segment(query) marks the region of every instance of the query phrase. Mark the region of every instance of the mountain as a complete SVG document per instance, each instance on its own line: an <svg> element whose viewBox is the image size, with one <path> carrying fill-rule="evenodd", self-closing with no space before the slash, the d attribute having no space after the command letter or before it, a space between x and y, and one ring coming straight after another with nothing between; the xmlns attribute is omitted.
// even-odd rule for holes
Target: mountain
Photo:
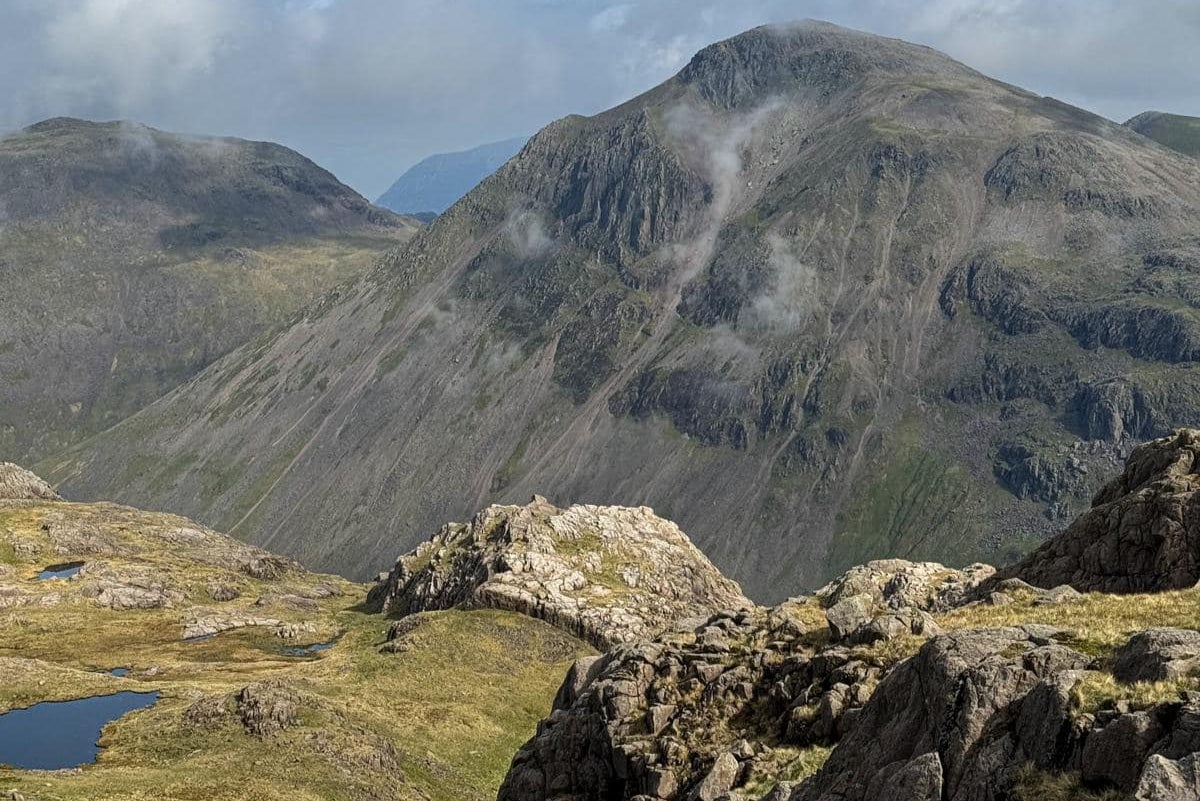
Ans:
<svg viewBox="0 0 1200 801"><path fill-rule="evenodd" d="M425 215L442 213L518 152L528 140L527 136L485 144L468 150L429 156L406 170L375 203L402 214Z"/></svg>
<svg viewBox="0 0 1200 801"><path fill-rule="evenodd" d="M100 123L60 118L45 121L0 139L0 349L0 453L13 457L42 456L119 421L272 325L283 323L302 305L368 267L377 254L412 234L417 225L373 206L312 162L280 145L234 139L177 135L129 122Z"/></svg>
<svg viewBox="0 0 1200 801"><path fill-rule="evenodd" d="M1126 121L1125 125L1165 146L1188 155L1200 157L1200 118L1152 111L1147 111Z"/></svg>
<svg viewBox="0 0 1200 801"><path fill-rule="evenodd" d="M321 568L365 576L380 569L378 543L415 544L424 532L491 502L523 501L537 491L553 501L645 505L676 521L754 600L774 600L880 554L951 563L1016 561L1080 509L1133 442L1200 419L1200 163L1093 114L991 79L928 48L817 23L756 29L701 50L678 75L636 99L593 117L567 117L540 131L520 153L370 273L268 339L231 353L158 403L38 468L65 492L175 509Z"/></svg>

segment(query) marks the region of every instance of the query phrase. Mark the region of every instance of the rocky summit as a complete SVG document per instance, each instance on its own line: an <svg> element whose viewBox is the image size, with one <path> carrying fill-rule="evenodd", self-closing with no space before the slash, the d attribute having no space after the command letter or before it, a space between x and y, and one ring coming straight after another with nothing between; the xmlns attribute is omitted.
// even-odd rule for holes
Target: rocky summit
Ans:
<svg viewBox="0 0 1200 801"><path fill-rule="evenodd" d="M502 801L625 799L644 801L767 799L774 801L934 801L945 799L1135 798L1141 801L1182 801L1200 797L1200 632L1200 591L1194 582L1175 592L1115 596L1110 588L1037 587L980 563L961 570L891 558L854 567L810 597L797 597L775 607L722 611L700 622L685 622L647 642L622 646L576 663L558 692L553 710L517 755L499 794ZM1106 503L1131 503L1148 486L1189 474L1191 463L1182 456L1200 432L1185 431L1135 450L1123 475L1108 485ZM1019 572L1031 578L1076 538L1075 525L1026 560ZM1177 537L1163 539L1161 555L1169 565L1193 547ZM1179 516L1162 505L1148 507L1145 524L1166 525Z"/></svg>
<svg viewBox="0 0 1200 801"><path fill-rule="evenodd" d="M559 119L370 275L263 342L241 349L156 405L41 468L68 493L175 509L316 566L368 577L382 570L381 535L409 549L448 519L463 519L489 503L521 503L536 491L556 502L648 505L679 523L718 566L758 601L773 602L881 555L958 564L1015 561L1079 513L1134 443L1200 421L1199 161L1091 113L995 80L928 48L816 22L755 29L704 49L667 82L603 114ZM163 455L164 468L136 463L145 448Z"/></svg>
<svg viewBox="0 0 1200 801"><path fill-rule="evenodd" d="M1017 577L1040 587L1069 584L1077 590L1125 593L1191 588L1200 580L1200 430L1182 430L1171 436L1143 444L1132 452L1123 473L1104 486L1094 499L1091 509L1021 562L1003 571L1002 576Z"/></svg>
<svg viewBox="0 0 1200 801"><path fill-rule="evenodd" d="M488 506L466 524L448 524L369 587L318 573L180 518L106 504L68 504L30 472L4 465L0 512L0 710L127 690L160 693L156 703L105 728L99 761L83 770L42 773L0 768L0 783L26 799L126 799L151 790L155 798L215 798L476 799L511 801L936 801L946 799L1195 801L1200 785L1200 587L1177 577L1194 545L1178 529L1200 431L1183 430L1133 450L1124 473L1109 482L1093 509L1015 568L879 559L851 568L814 592L768 607L752 604L712 566L677 527L645 508L555 506L539 497L524 506ZM1167 579L1144 586L1055 586L1063 554L1086 554L1081 531L1102 543L1121 527L1084 524L1095 516L1163 532L1144 570L1168 569Z"/></svg>
<svg viewBox="0 0 1200 801"><path fill-rule="evenodd" d="M491 506L477 514L469 524L448 524L414 551L399 558L393 570L380 578L369 599L385 613L396 616L452 607L507 609L550 622L603 649L622 643L648 639L679 620L708 615L718 610L753 606L734 583L723 576L674 524L655 515L651 509L576 505L561 510L538 496L525 506Z"/></svg>

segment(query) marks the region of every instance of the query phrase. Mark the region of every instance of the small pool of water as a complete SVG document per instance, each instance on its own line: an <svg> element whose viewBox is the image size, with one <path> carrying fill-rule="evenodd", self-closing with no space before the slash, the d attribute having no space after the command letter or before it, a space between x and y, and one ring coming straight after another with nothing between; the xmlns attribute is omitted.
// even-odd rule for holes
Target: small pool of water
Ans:
<svg viewBox="0 0 1200 801"><path fill-rule="evenodd" d="M129 672L129 668L123 667L119 667L109 670L110 675L117 677L126 677Z"/></svg>
<svg viewBox="0 0 1200 801"><path fill-rule="evenodd" d="M326 642L303 646L286 647L281 650L283 654L289 656L301 657L310 655L331 649L340 640L340 636Z"/></svg>
<svg viewBox="0 0 1200 801"><path fill-rule="evenodd" d="M59 564L46 567L37 577L37 581L44 581L56 579L68 579L78 574L85 563L81 562L73 562L71 563Z"/></svg>
<svg viewBox="0 0 1200 801"><path fill-rule="evenodd" d="M159 693L122 692L114 694L60 702L43 702L27 708L0 714L0 764L28 770L56 770L76 767L96 761L100 749L97 743L104 726L129 712L150 706L158 700Z"/></svg>

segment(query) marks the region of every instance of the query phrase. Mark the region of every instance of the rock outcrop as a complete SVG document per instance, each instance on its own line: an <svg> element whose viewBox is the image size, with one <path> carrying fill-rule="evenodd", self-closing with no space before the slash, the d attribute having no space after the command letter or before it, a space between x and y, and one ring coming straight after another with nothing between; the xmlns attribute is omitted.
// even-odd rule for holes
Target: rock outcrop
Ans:
<svg viewBox="0 0 1200 801"><path fill-rule="evenodd" d="M484 607L519 611L567 630L600 649L651 638L676 621L709 615L720 609L752 607L735 583L723 577L676 525L655 515L651 509L579 505L561 509L536 496L527 506L488 506L468 524L449 524L415 550L401 557L391 572L382 576L370 595L370 602L388 615L402 615L454 607Z"/></svg>
<svg viewBox="0 0 1200 801"><path fill-rule="evenodd" d="M774 608L721 612L694 626L682 626L649 642L615 649L603 657L577 662L559 692L553 711L517 755L499 794L500 801L615 799L717 799L758 773L774 773L783 757L777 749L832 742L881 675L879 668L854 659L847 648L815 649L824 631L821 608L814 601L794 601Z"/></svg>
<svg viewBox="0 0 1200 801"><path fill-rule="evenodd" d="M696 624L685 623L649 642L615 649L602 657L579 661L565 680L550 715L516 757L500 794L501 801L616 799L718 799L735 789L804 778L805 766L855 727L862 708L898 656L885 650L873 651L868 645L901 638L925 638L939 631L927 610L964 590L989 572L979 566L960 572L934 564L889 560L854 569L809 598L795 598L773 608L722 612ZM853 605L853 615L839 612Z"/></svg>
<svg viewBox="0 0 1200 801"><path fill-rule="evenodd" d="M1064 644L1070 632L1044 625L955 631L927 642L916 656L900 664L885 678L823 767L790 796L790 801L935 801L939 799L989 799L1014 797L1014 789L1039 774L1074 774L1087 786L1163 801L1195 798L1195 752L1200 750L1200 699L1163 702L1139 711L1124 703L1093 713L1077 709L1071 691L1094 665L1092 658Z"/></svg>
<svg viewBox="0 0 1200 801"><path fill-rule="evenodd" d="M49 484L31 472L9 462L0 462L0 500L62 500Z"/></svg>
<svg viewBox="0 0 1200 801"><path fill-rule="evenodd" d="M999 578L1017 577L1041 588L1067 584L1078 590L1124 593L1180 589L1197 585L1200 575L1200 430L1183 429L1172 435L1146 443L1133 450L1122 474L1105 485L1094 498L1092 508L1018 564L1000 572Z"/></svg>

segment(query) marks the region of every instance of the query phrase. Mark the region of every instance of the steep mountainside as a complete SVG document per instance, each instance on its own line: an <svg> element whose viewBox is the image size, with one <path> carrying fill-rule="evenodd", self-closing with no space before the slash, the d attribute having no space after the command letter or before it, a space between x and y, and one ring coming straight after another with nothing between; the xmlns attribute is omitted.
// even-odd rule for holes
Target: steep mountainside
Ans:
<svg viewBox="0 0 1200 801"><path fill-rule="evenodd" d="M281 323L315 296L364 271L381 252L413 233L414 224L375 207L301 155L276 144L171 134L128 122L97 123L62 118L45 121L0 139L0 403L0 454L17 459L32 453L43 457L136 411L270 325Z"/></svg>
<svg viewBox="0 0 1200 801"><path fill-rule="evenodd" d="M166 399L41 468L70 493L174 508L317 566L365 575L378 569L381 540L412 544L443 520L539 492L554 500L647 505L678 523L752 598L776 598L879 554L953 562L1014 560L1087 502L1100 474L1118 461L1132 441L1200 418L1200 163L1089 113L990 79L932 50L818 23L755 30L704 49L670 81L606 113L562 119L543 130L513 159L368 276L271 339L232 353ZM151 467L139 455L162 454Z"/></svg>
<svg viewBox="0 0 1200 801"><path fill-rule="evenodd" d="M1185 154L1200 157L1200 118L1152 111L1147 111L1126 121L1125 125L1142 134L1166 146Z"/></svg>
<svg viewBox="0 0 1200 801"><path fill-rule="evenodd" d="M482 145L468 150L429 156L406 170L376 202L381 206L403 214L442 213L518 152L529 139L521 137Z"/></svg>

